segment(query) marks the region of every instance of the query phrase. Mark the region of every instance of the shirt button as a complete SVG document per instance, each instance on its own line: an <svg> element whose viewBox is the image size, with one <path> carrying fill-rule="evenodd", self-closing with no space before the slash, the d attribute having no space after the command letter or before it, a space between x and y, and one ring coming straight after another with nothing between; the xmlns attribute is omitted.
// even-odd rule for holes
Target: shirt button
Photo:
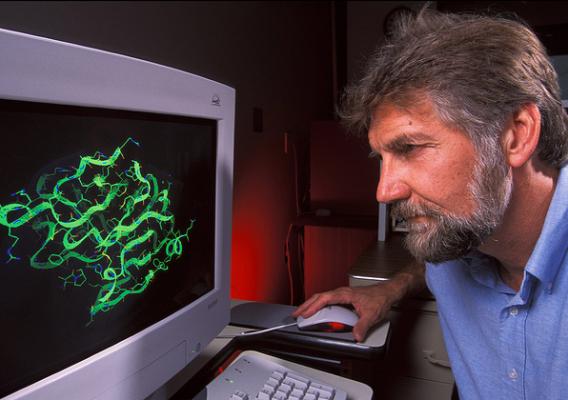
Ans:
<svg viewBox="0 0 568 400"><path fill-rule="evenodd" d="M508 375L511 380L516 380L518 378L518 374L516 370L514 368L509 371Z"/></svg>
<svg viewBox="0 0 568 400"><path fill-rule="evenodd" d="M511 316L515 316L518 315L519 311L517 307L512 307L509 312Z"/></svg>

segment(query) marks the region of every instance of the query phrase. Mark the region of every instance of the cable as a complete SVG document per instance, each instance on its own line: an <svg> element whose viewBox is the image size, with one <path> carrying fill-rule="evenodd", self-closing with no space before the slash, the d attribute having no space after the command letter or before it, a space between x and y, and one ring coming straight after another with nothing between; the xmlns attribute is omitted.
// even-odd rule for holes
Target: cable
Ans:
<svg viewBox="0 0 568 400"><path fill-rule="evenodd" d="M281 329L297 325L296 321L293 323L287 324L260 330L255 330L242 332L238 334L230 335L220 335L215 338L222 339L228 339L238 337L246 336L250 336L262 334L272 331Z"/></svg>
<svg viewBox="0 0 568 400"><path fill-rule="evenodd" d="M294 282L292 270L292 262L289 245L290 243L293 228L293 224L290 224L288 230L285 243L285 256L287 268L289 284L290 296L290 304L294 306L295 298Z"/></svg>

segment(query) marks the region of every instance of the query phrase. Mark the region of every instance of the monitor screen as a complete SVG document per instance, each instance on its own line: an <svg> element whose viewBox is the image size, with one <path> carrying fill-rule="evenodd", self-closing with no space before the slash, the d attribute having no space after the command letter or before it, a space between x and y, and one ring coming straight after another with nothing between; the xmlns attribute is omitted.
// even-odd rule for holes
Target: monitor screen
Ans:
<svg viewBox="0 0 568 400"><path fill-rule="evenodd" d="M192 302L212 289L214 284L214 254L216 122L211 120L12 101L1 101L0 116L4 137L0 152L0 227L1 259L0 276L0 322L3 346L0 374L0 397L69 366L151 325Z"/></svg>

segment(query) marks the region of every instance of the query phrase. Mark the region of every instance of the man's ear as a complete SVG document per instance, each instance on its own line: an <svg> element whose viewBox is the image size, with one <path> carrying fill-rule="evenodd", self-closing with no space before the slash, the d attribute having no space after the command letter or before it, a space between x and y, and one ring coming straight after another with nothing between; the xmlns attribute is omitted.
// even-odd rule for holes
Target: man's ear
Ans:
<svg viewBox="0 0 568 400"><path fill-rule="evenodd" d="M514 168L521 167L532 157L536 150L539 141L541 128L541 114L535 103L529 103L522 106L514 113L502 140L504 154L509 165Z"/></svg>

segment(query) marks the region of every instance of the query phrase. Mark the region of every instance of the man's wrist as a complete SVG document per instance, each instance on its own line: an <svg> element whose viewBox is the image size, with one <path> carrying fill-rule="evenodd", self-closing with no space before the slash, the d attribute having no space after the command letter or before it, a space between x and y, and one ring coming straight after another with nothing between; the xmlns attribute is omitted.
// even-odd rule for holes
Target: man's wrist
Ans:
<svg viewBox="0 0 568 400"><path fill-rule="evenodd" d="M416 263L405 268L390 279L388 283L392 290L394 295L395 302L397 302L408 296L419 292L425 288L426 286L424 274L424 265Z"/></svg>

